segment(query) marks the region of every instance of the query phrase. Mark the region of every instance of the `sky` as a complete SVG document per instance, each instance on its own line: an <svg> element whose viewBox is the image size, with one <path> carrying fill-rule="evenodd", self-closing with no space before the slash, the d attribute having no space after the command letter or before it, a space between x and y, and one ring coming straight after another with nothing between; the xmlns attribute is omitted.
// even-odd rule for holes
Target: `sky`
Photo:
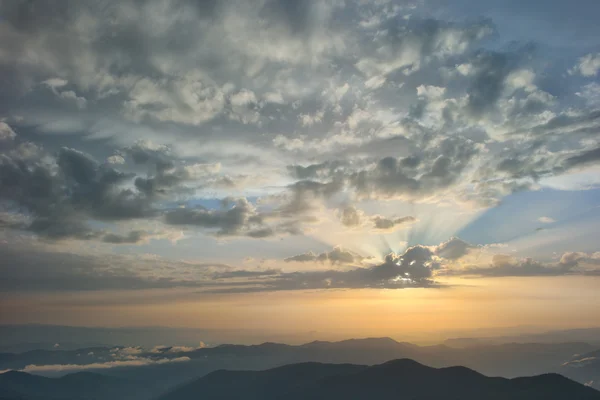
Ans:
<svg viewBox="0 0 600 400"><path fill-rule="evenodd" d="M84 326L162 326L247 330L344 337L422 335L442 330L524 326L559 329L597 326L600 319L600 34L599 1L385 0L208 0L8 1L0 5L0 324L45 323Z"/></svg>

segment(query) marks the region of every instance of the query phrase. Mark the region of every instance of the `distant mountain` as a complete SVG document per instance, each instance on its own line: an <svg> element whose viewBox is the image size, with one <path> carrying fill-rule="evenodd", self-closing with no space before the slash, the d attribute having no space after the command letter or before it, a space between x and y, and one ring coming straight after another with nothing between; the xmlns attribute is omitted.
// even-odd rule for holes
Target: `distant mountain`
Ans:
<svg viewBox="0 0 600 400"><path fill-rule="evenodd" d="M290 400L313 399L342 400L365 399L383 400L387 399L420 400L555 400L575 399L582 400L600 400L600 392L577 383L557 374L549 374L526 378L507 379L501 378L490 378L464 367L453 367L438 369L428 367L408 359L401 359L374 366L307 363L290 365L264 371L217 371L162 396L159 400L204 400L219 399L270 400L281 399Z"/></svg>
<svg viewBox="0 0 600 400"><path fill-rule="evenodd" d="M0 369L22 369L29 365L47 365L52 364L90 366L118 360L128 356L125 350L133 350L137 358L156 361L162 361L179 357L190 358L189 362L172 365L162 363L146 367L102 369L103 374L121 376L136 379L147 379L151 376L152 381L167 381L165 385L178 384L185 380L220 369L246 369L259 370L289 364L308 362L364 364L368 365L379 364L393 359L408 358L436 367L463 365L490 376L502 376L508 378L560 371L564 363L572 360L574 355L588 353L597 349L585 343L562 343L554 344L532 343L518 343L495 345L474 345L464 348L456 348L443 345L422 346L396 341L390 338L368 338L333 342L317 341L298 346L266 342L259 345L222 345L215 347L192 350L173 347L151 350L98 347L75 350L37 350L18 354L0 353ZM66 373L47 371L42 374L53 376Z"/></svg>
<svg viewBox="0 0 600 400"><path fill-rule="evenodd" d="M297 346L293 346L269 343L251 346L237 346L225 345L214 348L200 349L186 354L189 358L208 357L225 357L238 359L251 357L256 358L260 357L264 360L271 360L278 365L312 361L330 363L377 364L393 359L408 358L436 367L444 367L454 365L463 365L488 375L510 377L539 374L558 371L562 364L572 358L574 354L581 354L595 349L587 343L562 343L554 344L532 343L516 343L497 345L482 345L463 348L455 348L443 345L429 346L418 346L413 344L395 341L389 338L368 338L366 339L354 339L338 342L325 342L319 341Z"/></svg>
<svg viewBox="0 0 600 400"><path fill-rule="evenodd" d="M112 400L116 398L137 399L149 398L152 394L144 389L143 382L133 382L122 379L89 372L81 372L64 376L60 378L49 378L16 371L11 371L0 374L0 399L6 400Z"/></svg>

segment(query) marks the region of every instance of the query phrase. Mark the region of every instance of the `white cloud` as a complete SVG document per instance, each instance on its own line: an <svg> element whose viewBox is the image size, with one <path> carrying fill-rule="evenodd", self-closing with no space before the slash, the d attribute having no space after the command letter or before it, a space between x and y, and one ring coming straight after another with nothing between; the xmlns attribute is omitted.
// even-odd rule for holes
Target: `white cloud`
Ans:
<svg viewBox="0 0 600 400"><path fill-rule="evenodd" d="M0 142L5 141L9 141L13 140L17 136L13 129L6 123L5 122L0 120Z"/></svg>
<svg viewBox="0 0 600 400"><path fill-rule="evenodd" d="M277 146L290 151L299 150L304 147L304 141L300 138L289 138L282 135L278 135L273 139L273 143Z"/></svg>
<svg viewBox="0 0 600 400"><path fill-rule="evenodd" d="M586 101L588 105L592 107L596 107L600 106L600 84L596 82L591 82L591 83L584 85L579 92L576 92L576 95L582 98Z"/></svg>
<svg viewBox="0 0 600 400"><path fill-rule="evenodd" d="M536 75L532 70L526 69L521 69L511 72L506 78L506 83L508 88L514 90L519 89L523 89L529 92L533 91L537 88L533 82L534 82Z"/></svg>
<svg viewBox="0 0 600 400"><path fill-rule="evenodd" d="M114 155L107 157L106 161L110 164L120 165L125 164L125 158L120 155Z"/></svg>
<svg viewBox="0 0 600 400"><path fill-rule="evenodd" d="M439 99L443 97L447 88L430 85L421 85L417 87L417 95L429 99Z"/></svg>
<svg viewBox="0 0 600 400"><path fill-rule="evenodd" d="M376 89L381 87L385 84L386 80L385 76L380 75L376 75L366 80L364 84L366 88L372 89Z"/></svg>
<svg viewBox="0 0 600 400"><path fill-rule="evenodd" d="M263 95L263 97L267 102L271 103L280 104L284 104L284 100L282 94L278 92L268 92Z"/></svg>
<svg viewBox="0 0 600 400"><path fill-rule="evenodd" d="M69 83L65 80L60 78L49 78L41 83L45 84L50 87L55 89L58 88L65 86Z"/></svg>
<svg viewBox="0 0 600 400"><path fill-rule="evenodd" d="M178 358L165 359L134 358L129 360L110 361L101 363L81 364L66 364L28 365L20 371L34 374L38 373L59 372L71 372L93 370L114 368L123 367L135 367L151 365L159 365L163 364L185 362L190 361L190 357L176 357Z"/></svg>
<svg viewBox="0 0 600 400"><path fill-rule="evenodd" d="M193 72L183 77L167 80L154 81L148 78L144 78L135 83L129 92L129 100L125 102L124 114L133 120L138 121L145 117L162 121L168 121L186 124L198 125L215 118L225 107L225 95L221 88L209 83Z"/></svg>
<svg viewBox="0 0 600 400"><path fill-rule="evenodd" d="M555 222L556 221L552 218L545 216L543 216L538 218L538 222L544 223L547 224Z"/></svg>
<svg viewBox="0 0 600 400"><path fill-rule="evenodd" d="M595 54L591 53L584 56L579 59L579 63L572 68L569 72L570 74L578 73L586 77L592 77L598 74L598 72L600 69L600 53Z"/></svg>

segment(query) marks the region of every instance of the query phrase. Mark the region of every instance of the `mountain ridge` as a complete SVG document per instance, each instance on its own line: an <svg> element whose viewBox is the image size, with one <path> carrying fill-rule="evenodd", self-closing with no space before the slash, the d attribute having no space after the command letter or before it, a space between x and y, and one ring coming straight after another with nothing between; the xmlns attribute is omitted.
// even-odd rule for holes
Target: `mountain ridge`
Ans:
<svg viewBox="0 0 600 400"><path fill-rule="evenodd" d="M343 364L307 363L287 365L262 371L235 371L219 370L198 379L158 398L158 400L229 399L243 398L247 400L268 400L285 399L290 400L311 399L348 400L370 398L381 400L396 398L399 393L403 400L441 400L446 399L477 400L481 399L498 400L510 399L517 400L563 400L567 398L582 400L600 400L600 392L580 384L558 374L550 374L512 379L489 377L465 367L459 366L436 369L409 359L400 359L373 366Z"/></svg>

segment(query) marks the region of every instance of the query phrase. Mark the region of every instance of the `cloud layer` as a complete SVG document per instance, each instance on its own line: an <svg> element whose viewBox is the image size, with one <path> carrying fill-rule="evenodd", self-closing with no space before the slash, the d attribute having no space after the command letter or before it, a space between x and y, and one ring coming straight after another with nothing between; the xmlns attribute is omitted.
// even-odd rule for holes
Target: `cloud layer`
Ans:
<svg viewBox="0 0 600 400"><path fill-rule="evenodd" d="M441 276L534 276L595 274L596 253L582 246L534 258L492 252L487 243L453 237L473 219L501 206L508 197L548 188L582 191L580 197L594 196L600 159L600 58L597 25L586 22L594 10L570 10L582 23L547 27L535 18L563 21L558 2L532 3L540 12L526 25L497 13L487 2L443 5L436 1L340 1L234 0L225 2L181 0L119 1L68 0L60 2L11 1L0 4L0 185L0 250L11 263L3 263L2 290L77 290L193 287L201 290L244 291L358 288L440 287ZM550 230L568 223L549 208L518 224L542 224ZM506 15L521 16L521 5L510 3ZM494 233L503 222L496 220L484 229ZM580 35L566 45L557 36Z"/></svg>

